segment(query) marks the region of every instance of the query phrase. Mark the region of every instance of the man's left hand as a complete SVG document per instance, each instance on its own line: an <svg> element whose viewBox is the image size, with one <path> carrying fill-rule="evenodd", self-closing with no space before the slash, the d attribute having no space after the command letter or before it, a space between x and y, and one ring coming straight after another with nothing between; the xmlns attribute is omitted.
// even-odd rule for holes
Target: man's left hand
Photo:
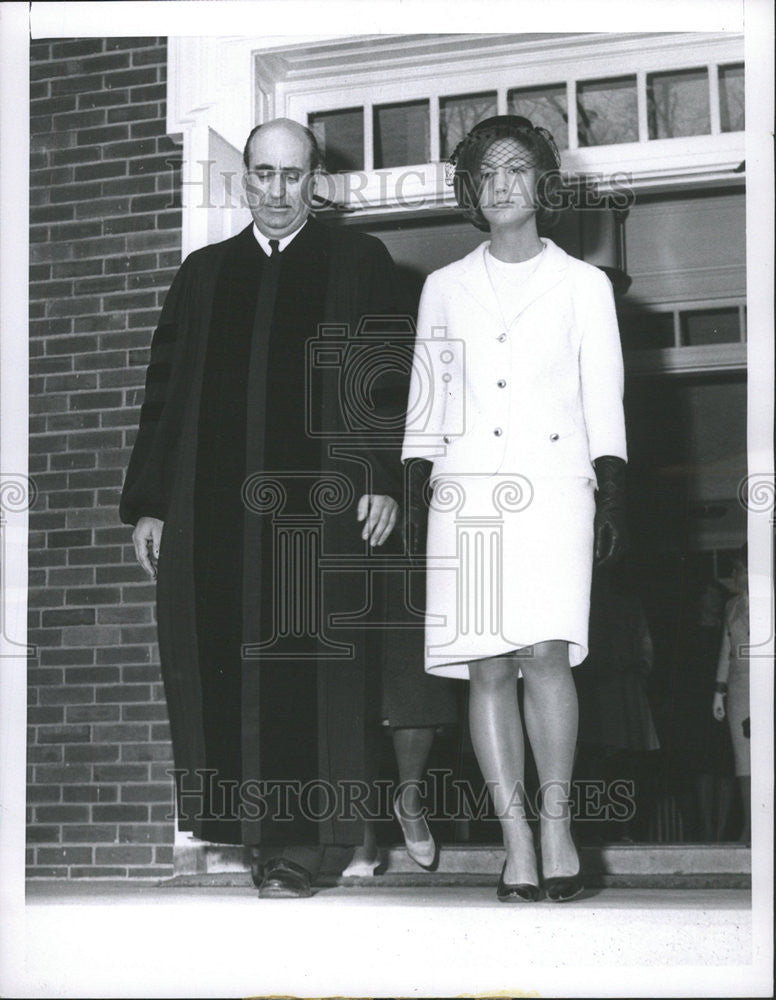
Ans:
<svg viewBox="0 0 776 1000"><path fill-rule="evenodd" d="M398 516L399 505L392 497L385 495L363 495L359 500L356 520L365 522L361 537L373 546L379 546L388 538L396 523Z"/></svg>

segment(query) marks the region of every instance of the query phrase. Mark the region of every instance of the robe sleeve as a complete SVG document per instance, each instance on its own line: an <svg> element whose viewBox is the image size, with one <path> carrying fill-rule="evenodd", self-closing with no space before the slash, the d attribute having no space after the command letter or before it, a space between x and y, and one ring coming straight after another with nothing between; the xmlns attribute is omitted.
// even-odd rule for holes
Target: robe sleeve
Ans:
<svg viewBox="0 0 776 1000"><path fill-rule="evenodd" d="M134 524L144 515L166 520L168 499L165 485L173 458L174 435L170 433L169 414L165 412L179 367L175 360L180 357L180 343L183 333L183 304L189 269L185 261L175 276L166 298L152 339L150 361L146 372L144 400L140 412L139 427L131 455L119 504L119 514L123 523ZM168 427L162 431L165 416Z"/></svg>
<svg viewBox="0 0 776 1000"><path fill-rule="evenodd" d="M365 263L362 323L368 317L373 325L370 335L375 345L376 359L363 367L369 383L364 383L365 398L369 399L374 433L364 432L363 437L364 448L370 464L372 493L379 495L389 495L401 503L403 494L403 472L400 459L401 439L405 413L411 360L412 327L408 318L398 315L395 267L389 252L379 240L370 241L370 252Z"/></svg>

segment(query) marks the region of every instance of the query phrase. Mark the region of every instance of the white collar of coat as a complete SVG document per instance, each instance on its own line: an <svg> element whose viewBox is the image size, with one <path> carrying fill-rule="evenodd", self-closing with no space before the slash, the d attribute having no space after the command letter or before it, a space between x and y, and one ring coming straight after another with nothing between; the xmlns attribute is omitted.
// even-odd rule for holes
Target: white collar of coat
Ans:
<svg viewBox="0 0 776 1000"><path fill-rule="evenodd" d="M517 311L513 315L512 323L531 303L551 289L562 279L568 267L569 256L551 240L545 237L540 237L545 247L536 269L524 284ZM462 269L459 280L464 288L471 294L502 323L502 316L490 278L488 274L485 256L490 246L490 241L486 241L461 260Z"/></svg>

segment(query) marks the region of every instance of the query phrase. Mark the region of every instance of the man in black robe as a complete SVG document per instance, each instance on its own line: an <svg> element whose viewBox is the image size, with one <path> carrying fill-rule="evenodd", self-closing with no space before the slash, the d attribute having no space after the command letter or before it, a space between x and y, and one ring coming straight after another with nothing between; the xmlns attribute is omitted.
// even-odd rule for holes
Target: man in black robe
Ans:
<svg viewBox="0 0 776 1000"><path fill-rule="evenodd" d="M309 895L324 845L358 845L364 826L342 789L374 775L371 742L378 731L380 677L365 623L372 592L362 566L394 529L402 487L398 450L401 421L387 435L366 415L360 377L381 365L373 318L391 314L394 268L385 247L371 236L323 226L308 214L320 155L313 135L297 123L280 119L253 129L245 148L245 186L255 225L221 243L203 248L187 257L172 283L153 340L140 423L121 499L121 518L134 526L133 540L139 562L157 582L159 646L173 741L179 826L207 841L252 845L254 878L263 897Z"/></svg>

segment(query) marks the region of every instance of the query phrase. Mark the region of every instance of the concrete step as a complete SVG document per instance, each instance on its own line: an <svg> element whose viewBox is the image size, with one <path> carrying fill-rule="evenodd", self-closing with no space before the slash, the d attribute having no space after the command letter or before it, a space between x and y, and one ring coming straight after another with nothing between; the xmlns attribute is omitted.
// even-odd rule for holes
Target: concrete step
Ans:
<svg viewBox="0 0 776 1000"><path fill-rule="evenodd" d="M611 844L598 847L581 847L580 852L586 883L591 886L665 888L749 888L751 883L751 849L737 844L695 844L675 845L653 844ZM366 879L340 879L333 875L319 879L322 885L353 884L412 886L485 885L497 878L503 863L503 850L491 845L442 845L438 870L433 873L424 872L409 857L404 847L394 846L383 851L383 870L381 875ZM193 841L185 845L176 844L174 856L175 881L179 884L242 885L250 883L250 854L246 848Z"/></svg>

